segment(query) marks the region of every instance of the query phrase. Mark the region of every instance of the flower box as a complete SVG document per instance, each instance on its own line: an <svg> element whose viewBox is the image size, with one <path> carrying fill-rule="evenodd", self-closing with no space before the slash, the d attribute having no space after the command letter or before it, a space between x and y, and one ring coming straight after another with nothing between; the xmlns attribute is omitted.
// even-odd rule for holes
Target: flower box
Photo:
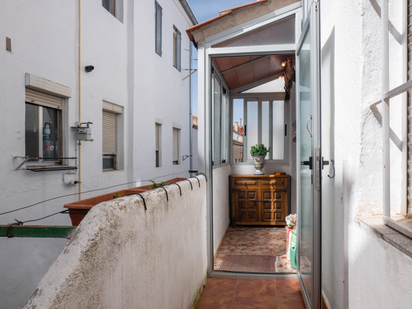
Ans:
<svg viewBox="0 0 412 309"><path fill-rule="evenodd" d="M153 185L145 185L147 186L136 187L128 189L121 190L109 193L104 194L70 203L64 205L64 208L68 209L71 220L73 226L78 226L81 221L92 207L100 203L114 199L114 195L117 193L123 197L130 193L136 192L137 193L141 193L149 190L149 187L153 188ZM187 178L174 178L164 182L167 184L171 184L185 179Z"/></svg>

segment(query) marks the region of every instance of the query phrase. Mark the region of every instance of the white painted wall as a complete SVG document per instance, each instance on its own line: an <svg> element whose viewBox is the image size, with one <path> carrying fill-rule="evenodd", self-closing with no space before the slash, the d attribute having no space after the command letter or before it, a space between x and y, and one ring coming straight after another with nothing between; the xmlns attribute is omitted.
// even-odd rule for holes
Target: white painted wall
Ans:
<svg viewBox="0 0 412 309"><path fill-rule="evenodd" d="M213 168L213 241L214 253L215 253L226 231L230 221L229 206L229 194L231 194L229 190L229 175L231 175L231 170L232 170L230 165L226 165L219 168Z"/></svg>
<svg viewBox="0 0 412 309"><path fill-rule="evenodd" d="M94 208L79 226L71 240L44 277L24 308L148 308L191 308L205 278L207 265L206 240L206 182L204 177L199 177L201 185L200 189L196 179L191 179L193 191L187 181L178 183L182 188L182 197L177 186L168 186L169 202L167 202L164 191L159 189L143 193L148 211L144 210L142 199L138 196L128 197L100 204Z"/></svg>
<svg viewBox="0 0 412 309"><path fill-rule="evenodd" d="M171 174L181 177L189 176L187 172L190 168L190 160L181 161L182 155L190 155L189 140L189 132L191 125L189 118L189 78L182 81L189 73L184 69L189 69L190 43L185 31L190 25L189 20L182 15L183 10L179 9L180 3L176 0L158 0L159 5L163 8L162 30L163 34L162 57L155 53L154 18L154 1L143 1L134 7L135 28L134 53L136 57L134 61L135 78L134 83L134 109L133 114L135 121L133 131L133 158L134 162L133 167L135 179L152 179L158 176ZM166 150L162 154L162 167L154 169L155 163L155 118L163 119L162 132L162 149ZM173 149L173 122L180 124L182 128L181 133L180 165L172 165L172 152L167 151ZM181 50L181 73L173 65L173 25L182 33ZM146 146L142 145L142 141L154 141L146 142Z"/></svg>
<svg viewBox="0 0 412 309"><path fill-rule="evenodd" d="M336 177L330 180L326 175L333 172L327 167L323 172L322 219L322 287L333 308L343 308L348 298L350 308L410 308L410 296L402 288L410 287L411 259L393 247L369 234L352 221L355 216L382 215L382 136L381 127L369 107L371 99L381 93L381 48L380 1L370 1L345 2L335 1L322 2L321 14L322 76L322 131L323 155L326 160L334 159L336 163ZM392 192L391 205L393 213L399 212L400 206L401 169L400 152L392 150L391 164L392 172L391 182ZM399 46L390 52L390 80L391 88L402 83L402 58ZM399 9L402 1L390 1L390 12L389 17L397 32L402 33L399 22L401 14ZM348 237L349 279L349 295L345 294L344 263L345 256L344 237ZM400 123L399 109L393 113L392 126ZM346 159L349 163L346 179L343 179L342 163ZM343 219L348 214L348 235L344 234L345 228ZM343 183L347 186L348 197L343 196ZM390 44L394 44L394 36L390 34ZM344 205L348 207L346 215ZM394 99L391 103L396 104Z"/></svg>
<svg viewBox="0 0 412 309"><path fill-rule="evenodd" d="M83 198L142 184L149 184L138 180L155 179L159 181L188 175L189 159L176 166L172 165L172 122L181 124L181 155L189 154L189 79L182 81L188 71L177 71L172 64L172 30L174 24L182 34L182 69L189 68L189 41L183 31L192 25L178 0L159 0L163 10L163 54L161 58L154 51L154 1L145 1L137 4L131 0L123 0L123 17L121 22L103 8L100 0L81 1L81 120L94 122L91 126L93 142L82 142L81 183L82 192L111 186L117 184L128 184L105 190L81 194ZM12 38L12 53L6 51L5 44L1 43L0 62L0 101L3 111L0 115L0 149L2 153L0 160L0 213L54 197L70 194L75 195L48 202L19 212L0 216L0 224L8 224L16 220L36 219L63 209L63 205L78 199L78 186L65 185L62 180L62 171L46 172L14 171L12 156L25 156L25 94L24 75L28 73L68 86L72 92L72 97L65 102L68 122L64 128L65 156L75 156L76 142L73 131L69 129L78 119L78 11L77 0L64 3L48 0L39 3L31 1L23 4L9 0L5 0L0 13L0 36ZM9 239L1 238L0 246L9 248L1 251L2 261L0 276L5 279L0 282L0 299L8 299L0 303L0 308L19 308L33 291L36 285L67 241L63 240L21 239ZM120 118L123 134L119 155L123 162L122 170L102 172L102 100L124 106L124 113ZM163 118L163 164L161 168L155 169L155 117ZM49 225L71 225L68 215L58 215L34 223ZM85 65L92 65L96 68L90 73L85 73ZM16 254L23 246L29 254ZM66 179L79 179L76 174ZM7 269L16 269L14 273Z"/></svg>

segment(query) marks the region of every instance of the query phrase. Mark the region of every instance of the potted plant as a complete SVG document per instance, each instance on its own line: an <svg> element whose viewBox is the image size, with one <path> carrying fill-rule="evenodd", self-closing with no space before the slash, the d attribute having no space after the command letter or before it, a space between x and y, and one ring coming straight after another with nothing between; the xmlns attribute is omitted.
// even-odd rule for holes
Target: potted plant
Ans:
<svg viewBox="0 0 412 309"><path fill-rule="evenodd" d="M264 161L265 157L270 150L271 149L264 146L266 145L262 144L256 144L258 145L251 146L250 154L252 155L254 162L255 171L254 175L264 175L263 171L262 170L264 165Z"/></svg>

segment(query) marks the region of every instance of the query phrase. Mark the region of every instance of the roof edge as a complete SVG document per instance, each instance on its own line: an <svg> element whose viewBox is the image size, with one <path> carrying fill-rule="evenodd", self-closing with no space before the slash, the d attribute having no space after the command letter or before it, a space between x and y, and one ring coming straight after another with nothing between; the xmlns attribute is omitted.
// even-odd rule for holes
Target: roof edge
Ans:
<svg viewBox="0 0 412 309"><path fill-rule="evenodd" d="M257 0L254 2L248 3L246 4L231 8L225 10L219 11L219 15L222 14L223 14L230 11L231 12L235 10L250 6L257 4L257 3L268 2L268 0Z"/></svg>
<svg viewBox="0 0 412 309"><path fill-rule="evenodd" d="M193 25L197 25L198 23L198 22L194 14L186 0L179 0L183 8L191 21L192 21Z"/></svg>

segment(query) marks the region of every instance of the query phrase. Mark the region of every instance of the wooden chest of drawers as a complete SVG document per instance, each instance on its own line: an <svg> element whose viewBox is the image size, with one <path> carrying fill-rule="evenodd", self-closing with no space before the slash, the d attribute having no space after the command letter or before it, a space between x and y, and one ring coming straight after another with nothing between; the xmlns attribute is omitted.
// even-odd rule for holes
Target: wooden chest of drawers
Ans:
<svg viewBox="0 0 412 309"><path fill-rule="evenodd" d="M231 222L232 226L241 225L286 225L285 218L291 211L290 202L290 175L233 175L228 177L230 177L231 193L231 198L230 202L231 206Z"/></svg>

